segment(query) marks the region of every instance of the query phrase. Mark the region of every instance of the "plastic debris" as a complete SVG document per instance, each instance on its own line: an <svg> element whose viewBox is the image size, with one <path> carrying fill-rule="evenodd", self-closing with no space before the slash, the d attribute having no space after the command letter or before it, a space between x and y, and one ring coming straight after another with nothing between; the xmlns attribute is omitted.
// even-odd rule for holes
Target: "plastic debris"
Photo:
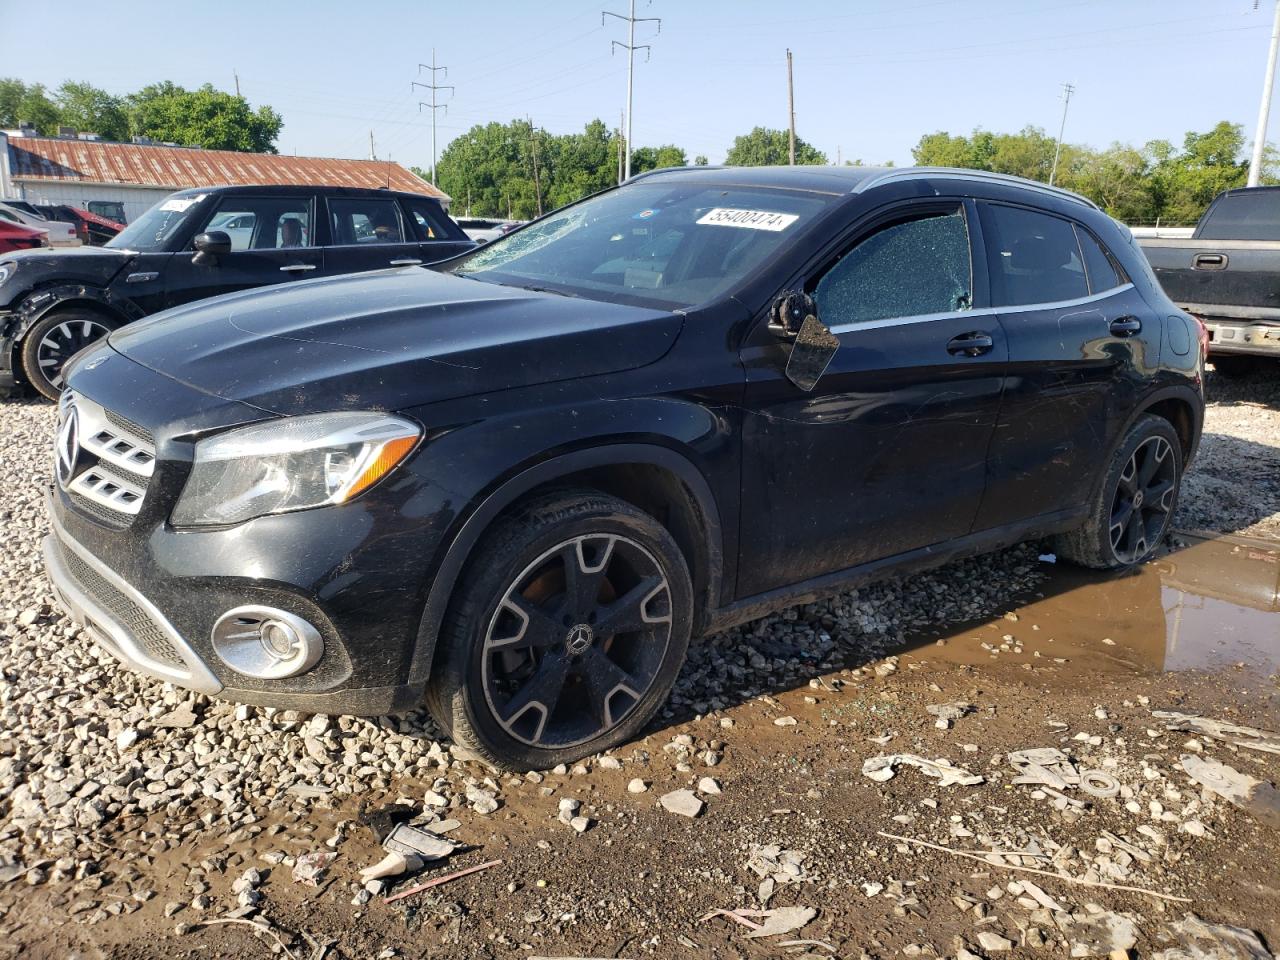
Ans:
<svg viewBox="0 0 1280 960"><path fill-rule="evenodd" d="M1135 920L1128 915L1104 911L1077 914L1059 919L1059 925L1070 944L1070 957L1105 957L1122 955L1136 944L1139 931Z"/></svg>
<svg viewBox="0 0 1280 960"><path fill-rule="evenodd" d="M1241 748L1271 753L1280 754L1280 734L1251 727L1223 722L1200 716L1171 711L1152 711L1152 716L1166 721L1166 729L1170 730L1195 732L1205 736L1228 742Z"/></svg>
<svg viewBox="0 0 1280 960"><path fill-rule="evenodd" d="M933 761L911 754L895 754L870 758L864 761L862 768L863 774L874 781L883 782L893 778L899 765L907 765L917 767L926 775L939 780L941 786L960 785L974 785L983 783L985 778L958 767L954 767L945 759Z"/></svg>
<svg viewBox="0 0 1280 960"><path fill-rule="evenodd" d="M1051 564L1056 564L1057 556L1053 553L1045 553L1039 555L1038 560L1041 562Z"/></svg>
<svg viewBox="0 0 1280 960"><path fill-rule="evenodd" d="M1119 794L1121 786L1117 778L1100 770L1088 770L1080 772L1079 786L1082 791L1094 797L1105 798L1115 797Z"/></svg>
<svg viewBox="0 0 1280 960"><path fill-rule="evenodd" d="M398 876L422 869L424 862L423 858L415 854L407 854L402 852L394 851L387 854L382 860L375 864L359 871L359 877L362 883L383 878Z"/></svg>
<svg viewBox="0 0 1280 960"><path fill-rule="evenodd" d="M453 842L427 830L418 828L404 823L396 825L383 842L384 849L407 855L416 855L424 861L431 861L445 858L452 854L457 848Z"/></svg>
<svg viewBox="0 0 1280 960"><path fill-rule="evenodd" d="M1187 913L1182 920L1174 923L1158 937L1158 941L1176 939L1179 945L1156 952L1153 956L1154 960L1274 960L1273 955L1263 945L1256 933L1239 927L1207 923L1193 913Z"/></svg>
<svg viewBox="0 0 1280 960"><path fill-rule="evenodd" d="M1271 827L1280 828L1280 792L1272 784L1242 773L1226 764L1189 754L1181 756L1181 764L1185 772L1195 781Z"/></svg>
<svg viewBox="0 0 1280 960"><path fill-rule="evenodd" d="M337 856L335 852L326 850L316 851L299 856L293 868L292 875L294 881L304 883L314 887L319 885L325 871Z"/></svg>

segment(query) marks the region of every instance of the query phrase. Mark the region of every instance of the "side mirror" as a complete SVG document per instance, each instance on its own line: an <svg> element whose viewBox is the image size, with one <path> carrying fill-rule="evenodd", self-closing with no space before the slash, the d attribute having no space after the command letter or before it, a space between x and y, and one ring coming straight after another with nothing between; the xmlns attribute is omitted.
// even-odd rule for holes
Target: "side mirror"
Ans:
<svg viewBox="0 0 1280 960"><path fill-rule="evenodd" d="M193 263L200 264L215 264L219 256L229 254L232 249L232 242L230 236L224 231L216 230L198 234L194 240L193 245L196 252L193 258Z"/></svg>
<svg viewBox="0 0 1280 960"><path fill-rule="evenodd" d="M800 291L786 291L778 296L771 307L769 328L780 337L792 341L792 349L785 368L786 376L800 389L807 392L812 391L832 360L840 345L840 340L818 319L816 302L811 296Z"/></svg>

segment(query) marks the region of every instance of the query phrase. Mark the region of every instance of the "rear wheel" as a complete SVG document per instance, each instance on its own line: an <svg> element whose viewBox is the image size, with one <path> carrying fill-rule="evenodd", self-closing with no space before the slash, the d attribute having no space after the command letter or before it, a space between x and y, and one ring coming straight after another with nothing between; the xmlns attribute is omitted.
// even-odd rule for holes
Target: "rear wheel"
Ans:
<svg viewBox="0 0 1280 960"><path fill-rule="evenodd" d="M108 334L118 326L117 322L96 311L78 308L69 308L51 312L35 324L24 337L22 349L22 368L28 382L47 398L56 400L63 389L63 370L67 361L75 354Z"/></svg>
<svg viewBox="0 0 1280 960"><path fill-rule="evenodd" d="M428 690L428 707L457 743L498 766L525 770L571 762L632 738L665 700L684 659L690 632L692 594L686 564L672 537L654 518L615 498L586 491L556 495L535 501L501 523L486 538L459 584L439 638L440 650Z"/></svg>
<svg viewBox="0 0 1280 960"><path fill-rule="evenodd" d="M1176 432L1167 420L1149 413L1136 421L1114 454L1093 503L1089 520L1077 530L1058 536L1055 546L1058 553L1077 564L1098 569L1112 569L1140 564L1153 554L1169 530L1176 505L1182 473L1181 444Z"/></svg>

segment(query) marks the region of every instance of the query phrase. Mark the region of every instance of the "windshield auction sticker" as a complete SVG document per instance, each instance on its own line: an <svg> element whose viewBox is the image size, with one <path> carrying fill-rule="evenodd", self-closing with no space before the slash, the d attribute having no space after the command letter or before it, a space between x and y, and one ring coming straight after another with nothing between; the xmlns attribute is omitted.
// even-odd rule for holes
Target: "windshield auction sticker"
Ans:
<svg viewBox="0 0 1280 960"><path fill-rule="evenodd" d="M713 208L695 222L700 225L713 225L735 227L775 232L784 230L799 219L799 215L767 211L727 208Z"/></svg>

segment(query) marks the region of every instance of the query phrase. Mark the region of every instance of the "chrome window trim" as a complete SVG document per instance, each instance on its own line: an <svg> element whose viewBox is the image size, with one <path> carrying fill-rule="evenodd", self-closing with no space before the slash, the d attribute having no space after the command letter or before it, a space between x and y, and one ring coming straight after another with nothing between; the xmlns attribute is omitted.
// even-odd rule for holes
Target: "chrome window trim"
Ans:
<svg viewBox="0 0 1280 960"><path fill-rule="evenodd" d="M857 321L829 326L830 331L837 335L867 329L877 329L956 318L981 318L1010 314L1073 308L1087 305L1132 289L1134 285L1130 282L1105 291L1084 297L1067 300L1002 307L987 307L963 311L951 311L867 321Z"/></svg>

